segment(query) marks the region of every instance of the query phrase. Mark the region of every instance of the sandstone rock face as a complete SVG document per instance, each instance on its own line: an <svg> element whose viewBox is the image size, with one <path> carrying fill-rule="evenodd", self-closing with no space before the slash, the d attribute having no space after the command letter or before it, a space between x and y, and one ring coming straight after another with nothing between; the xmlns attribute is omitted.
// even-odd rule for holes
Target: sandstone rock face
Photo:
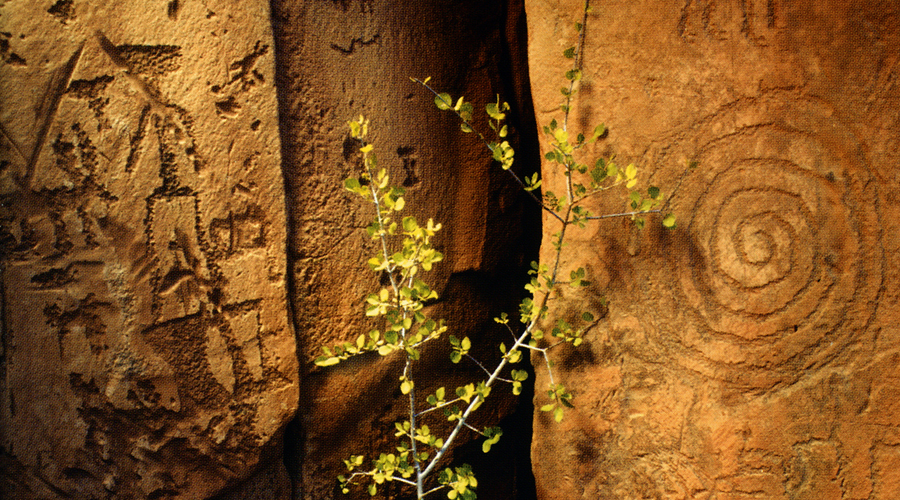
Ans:
<svg viewBox="0 0 900 500"><path fill-rule="evenodd" d="M585 126L605 121L611 132L594 153L617 155L621 163L636 162L644 169L641 179L672 193L671 208L679 218L677 230L665 231L651 221L642 233L625 221L601 223L574 235L566 264L587 267L595 286L565 303L596 308L601 295L610 299L608 314L592 329L584 349L563 353L557 377L576 394L576 407L558 427L537 413L532 454L540 499L787 499L883 499L900 497L900 331L898 324L898 163L900 159L900 10L895 2L745 0L597 1L588 22L584 81L573 123ZM559 54L574 41L571 24L580 18L581 1L528 1L531 76L539 125L559 105L558 83L567 63ZM617 195L596 203L595 212L620 212L625 204ZM545 371L538 369L537 392L548 382ZM694 171L684 167L691 159L700 163ZM545 220L545 235L556 230Z"/></svg>
<svg viewBox="0 0 900 500"><path fill-rule="evenodd" d="M7 498L204 498L248 476L296 408L298 375L294 339L286 314L285 216L268 2L188 2L176 0L87 2L15 0L0 2L0 218L2 325L0 400L0 496Z"/></svg>
<svg viewBox="0 0 900 500"><path fill-rule="evenodd" d="M343 189L343 180L360 172L358 146L348 137L347 121L363 114L371 120L370 133L380 165L389 171L394 183L407 189L405 215L413 215L423 222L431 217L445 226L434 243L446 258L426 278L442 298L428 312L435 318L445 318L456 337L470 335L475 343L499 332L491 319L504 310L512 311L522 290L518 282L527 242L521 221L528 205L474 137L461 133L456 119L435 109L432 94L408 78L432 76L434 85L457 96L464 95L481 109L499 93L512 100L497 71L505 54L504 2L463 1L357 1L275 2L273 19L277 41L284 166L290 225L288 244L292 284L291 297L304 373L298 429L297 458L295 477L302 499L342 498L334 477L347 471L342 461L352 454L391 452L396 446L394 423L406 418L397 378L397 357L362 356L323 371L311 365L321 346L352 340L378 326L364 317L364 297L381 287L366 263L377 247L364 230L373 217L372 207ZM483 376L474 364L449 365L447 348L426 354L416 379L418 393L428 395L440 384L452 388ZM511 465L493 476L508 493L515 474L514 457L507 457ZM511 404L498 392L499 407L480 410L486 421L509 412ZM483 474L483 488L489 492L489 475Z"/></svg>

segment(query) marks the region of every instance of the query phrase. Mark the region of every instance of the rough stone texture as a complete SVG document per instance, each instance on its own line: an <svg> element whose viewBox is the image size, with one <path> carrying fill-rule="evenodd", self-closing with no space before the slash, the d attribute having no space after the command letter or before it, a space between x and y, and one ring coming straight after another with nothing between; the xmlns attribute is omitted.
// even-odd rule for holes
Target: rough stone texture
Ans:
<svg viewBox="0 0 900 500"><path fill-rule="evenodd" d="M595 286L567 302L571 308L596 305L602 295L611 300L607 315L590 333L583 350L562 353L557 375L576 395L576 406L559 427L537 413L532 456L541 499L886 499L900 496L900 340L897 275L900 238L897 167L900 156L900 10L894 1L686 0L610 0L596 3L588 23L584 85L573 122L585 126L605 121L611 131L595 152L618 155L622 164L635 160L644 170L641 179L675 192L671 206L679 218L678 228L667 233L651 221L642 233L625 221L602 223L574 235L567 264L586 266ZM560 53L574 41L571 25L579 17L580 0L526 2L529 24L531 75L538 123L547 122L559 101L560 76L567 66ZM593 209L606 212L622 211L622 198L607 197ZM546 372L538 370L537 393L547 382ZM700 161L697 170L685 173L685 160ZM563 180L546 172L551 190ZM556 230L545 218L545 235Z"/></svg>
<svg viewBox="0 0 900 500"><path fill-rule="evenodd" d="M512 101L516 93L498 68L509 67L504 29L506 2L494 1L350 1L274 2L273 19L277 43L284 168L289 210L289 258L292 282L291 298L304 373L295 442L293 473L303 499L339 498L335 477L346 471L342 461L352 454L372 454L395 449L394 422L405 418L397 380L397 357L364 356L325 370L315 370L311 363L323 346L351 340L377 326L364 317L364 297L380 286L366 263L376 248L364 230L371 220L372 209L343 188L343 180L361 169L355 145L348 137L346 122L362 113L371 119L371 138L380 162L407 191L406 214L443 223L444 228L435 242L446 258L427 278L442 298L429 311L436 318L446 318L456 336L470 335L476 343L499 333L492 319L504 310L514 310L529 244L536 255L536 240L529 240L522 221L529 206L475 138L461 133L456 119L435 109L432 95L408 78L432 76L436 87L472 100L480 110L499 92ZM438 383L450 389L483 376L472 364L449 365L446 348L426 354L415 385L422 396L434 391ZM505 464L501 471L480 474L485 498L504 498L499 492L492 497L490 477L507 496L516 479L517 457L508 455L489 465ZM510 411L510 402L498 395L500 405L479 411L486 422ZM525 33L511 28L510 37Z"/></svg>
<svg viewBox="0 0 900 500"><path fill-rule="evenodd" d="M2 328L0 359L0 496L11 498L204 498L247 477L259 463L261 451L275 438L296 409L298 374L294 339L286 314L285 214L274 82L274 54L267 2L154 0L92 2L15 0L0 2L0 217Z"/></svg>

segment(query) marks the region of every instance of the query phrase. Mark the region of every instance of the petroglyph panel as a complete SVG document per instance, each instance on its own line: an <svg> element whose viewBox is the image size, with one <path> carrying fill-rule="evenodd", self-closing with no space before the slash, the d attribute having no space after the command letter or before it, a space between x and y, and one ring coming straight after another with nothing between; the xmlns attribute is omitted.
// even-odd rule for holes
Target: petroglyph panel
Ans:
<svg viewBox="0 0 900 500"><path fill-rule="evenodd" d="M883 261L877 186L868 172L864 145L821 104L785 93L770 93L732 105L694 127L685 142L694 148L693 160L701 165L682 186L673 207L684 214L681 224L691 239L686 261L678 262L678 282L683 302L698 315L697 327L659 331L664 335L675 334L687 353L697 353L716 367L710 373L736 383L768 387L798 379L809 367L821 365L840 352L870 325L882 287ZM677 163L673 158L662 157L663 163Z"/></svg>
<svg viewBox="0 0 900 500"><path fill-rule="evenodd" d="M539 498L838 499L891 498L900 475L892 466L897 456L900 337L896 270L900 264L895 144L900 124L896 81L900 28L898 6L883 2L748 0L615 0L596 5L587 25L584 77L569 125L605 123L610 133L593 152L641 167L640 182L661 187L672 198L667 208L678 216L678 227L667 231L651 218L641 232L623 219L572 232L566 264L586 267L594 284L554 308L563 315L582 305L605 314L586 336L585 349L562 352L553 377L575 395L574 406L559 427L538 411L532 453ZM575 19L579 1L529 1L530 58L536 108L545 110L545 124L559 101L557 84L567 64L559 55L574 38L552 45ZM593 212L622 212L623 199L608 195L593 202ZM543 186L558 193L566 188L547 172ZM536 388L550 382L545 370L537 365Z"/></svg>
<svg viewBox="0 0 900 500"><path fill-rule="evenodd" d="M297 406L297 368L293 335L288 322L285 291L285 221L268 2L254 2L237 9L227 2L106 2L101 6L63 0L56 2L0 2L0 230L0 275L2 336L0 396L0 496L16 498L205 498L249 476Z"/></svg>

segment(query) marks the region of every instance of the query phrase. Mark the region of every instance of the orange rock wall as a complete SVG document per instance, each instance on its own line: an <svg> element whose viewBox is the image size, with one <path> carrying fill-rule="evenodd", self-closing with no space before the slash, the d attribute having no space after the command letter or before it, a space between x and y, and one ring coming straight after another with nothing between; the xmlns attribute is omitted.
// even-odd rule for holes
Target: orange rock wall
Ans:
<svg viewBox="0 0 900 500"><path fill-rule="evenodd" d="M248 476L259 463L262 450L279 446L279 433L297 408L298 372L294 336L286 314L286 225L276 102L273 43L267 2L150 0L93 2L12 0L0 2L0 290L2 329L0 363L0 496L7 498L204 498Z"/></svg>
<svg viewBox="0 0 900 500"><path fill-rule="evenodd" d="M358 1L274 2L273 19L278 46L279 90L289 227L288 245L292 305L303 372L300 409L288 447L296 449L291 467L301 499L345 498L336 487L336 476L347 472L342 462L352 454L376 455L396 448L394 422L408 419L398 384L401 356L381 358L373 353L324 370L313 367L312 360L321 354L321 346L352 340L380 325L364 316L364 297L380 288L379 280L366 263L378 249L364 229L374 216L371 206L343 188L343 180L362 171L357 145L349 137L347 121L362 114L371 120L370 135L379 163L407 193L405 215L414 215L421 223L431 217L445 227L433 241L445 260L424 276L441 297L428 311L433 318L445 318L453 335L484 341L483 360L498 354L490 339L503 333L491 318L516 308L528 252L536 254L537 219L521 192L491 161L487 150L474 136L461 133L456 118L435 108L433 94L409 79L431 77L435 87L472 101L479 110L499 92L512 101L526 73L511 71L511 46L523 29L510 28L509 41L504 26L518 11L498 1ZM453 387L482 379L484 373L472 363L449 364L447 342L441 342L425 354L417 369L416 388L423 398L440 386ZM518 475L529 475L517 458L528 452L520 450L496 458L484 468L500 472L479 475L487 498L508 498ZM485 425L512 411L509 389L497 392L496 404L478 412ZM479 445L468 451L464 461L483 460ZM384 485L387 495L399 495L397 485ZM426 424L436 430L442 427L442 417ZM531 237L522 221L532 221ZM499 73L504 66L513 79Z"/></svg>
<svg viewBox="0 0 900 500"><path fill-rule="evenodd" d="M595 1L587 26L583 84L572 122L587 127L605 121L610 133L592 153L618 156L620 163L636 162L642 169L641 181L663 187L678 218L678 228L668 232L652 221L640 232L626 220L599 223L573 235L565 262L586 268L595 284L556 310L564 315L574 307L597 307L601 296L609 300L608 314L589 332L583 349L561 352L557 378L576 394L576 407L558 427L536 413L532 454L539 498L794 499L883 499L900 497L900 342L896 252L900 239L897 166L900 158L900 10L895 2L745 0ZM567 62L560 53L575 41L571 23L580 19L581 0L527 1L531 77L538 123L548 123L561 99L558 90ZM606 197L590 208L600 213L625 210L622 197ZM538 367L537 392L548 382L545 370ZM545 170L552 191L562 180ZM545 236L557 230L545 217ZM688 161L700 162L695 170L685 168Z"/></svg>
<svg viewBox="0 0 900 500"><path fill-rule="evenodd" d="M442 298L430 311L449 320L453 333L490 346L500 311L514 311L537 226L532 206L449 116L435 111L430 95L407 78L432 76L436 86L482 106L498 93L515 102L519 165L538 155L528 112L520 2L338 0L253 2L168 0L91 2L6 0L0 8L0 496L14 498L212 498L333 498L343 457L393 447L393 424L403 413L392 361L368 356L326 371L311 366L320 346L354 338L374 326L362 316L362 297L379 285L365 263L373 248L364 231L370 212L340 186L359 167L344 123L361 112L372 119L372 138L381 162L407 190L408 213L445 223L436 244L447 258L431 279ZM573 234L564 265L586 267L594 285L559 304L561 316L585 308L606 312L579 350L558 352L557 377L576 394L576 407L559 426L534 415L533 464L539 498L830 499L900 499L900 334L895 276L900 235L896 166L900 163L900 9L891 1L683 0L596 0L587 28L585 75L571 124L588 130L605 121L611 132L591 153L639 163L642 183L662 186L679 218L678 229L665 232L652 220L639 232L626 220L607 221ZM530 78L540 126L554 115L581 0L527 0ZM458 449L453 459L475 463L482 498L513 498L526 475L511 430L500 443L507 449L484 460L477 443ZM479 370L446 363L446 352L436 348L422 362L421 391L472 381ZM514 405L503 398L480 412L485 424L507 416ZM597 199L594 212L621 212L621 196ZM562 178L545 170L545 188L556 189ZM538 395L548 379L538 366ZM543 234L557 231L547 218Z"/></svg>

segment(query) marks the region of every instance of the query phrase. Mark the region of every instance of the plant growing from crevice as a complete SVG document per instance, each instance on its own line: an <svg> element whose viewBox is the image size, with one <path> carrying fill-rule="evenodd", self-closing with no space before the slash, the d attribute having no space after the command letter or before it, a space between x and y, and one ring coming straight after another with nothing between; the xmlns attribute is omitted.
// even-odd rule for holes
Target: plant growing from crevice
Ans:
<svg viewBox="0 0 900 500"><path fill-rule="evenodd" d="M642 228L646 215L662 213L665 206L663 193L654 185L638 192L638 168L633 164L621 168L613 159L599 158L590 163L582 163L584 148L605 136L605 126L596 126L590 136L569 133L569 117L581 78L585 25L590 8L586 1L582 21L575 24L579 40L562 54L573 63L565 74L566 84L562 89L561 121L554 120L542 129L548 141L546 161L565 175L565 194L543 190L540 175L520 176L512 168L516 153L507 140L506 114L510 106L499 99L484 106L492 138L480 132L473 121L474 105L434 89L427 80L411 79L433 93L436 107L457 115L462 132L476 134L494 160L526 191L558 228L551 236L552 254L548 263L531 263L530 280L525 286L530 295L520 302L517 321L505 313L494 319L509 331L509 341L498 344L500 360L490 368L470 354L472 340L448 335L451 362L472 361L486 377L452 389L442 387L422 397L416 385L417 363L426 344L444 337L448 324L428 317L424 307L438 296L422 277L444 258L431 244L442 225L429 219L424 224L412 216L400 216L406 206L404 188L392 185L387 169L379 168L373 145L367 142L369 123L363 116L349 122L350 137L359 143L363 169L358 176L345 180L345 188L372 204L374 217L366 229L378 248L368 262L371 270L383 276L384 287L366 297L365 315L383 320L382 328L359 335L354 341L322 348L323 354L314 361L323 368L362 353L375 351L382 356L403 356L404 362L398 377L400 392L408 401L406 420L394 423L399 446L370 460L355 454L344 461L348 472L338 477L341 490L346 494L355 485L364 486L373 497L383 483L396 481L414 487L418 500L443 490L449 499L474 500L478 482L470 466L446 467L448 452L465 431L481 436L485 454L503 436L501 427L475 428L469 420L500 382L510 385L513 395L519 395L529 371L515 368L528 352L545 362L550 380L541 412L549 412L557 422L563 420L565 409L572 407L573 395L554 379L551 351L562 344L581 345L586 330L597 321L594 312L584 311L575 320L549 317L549 305L564 287L580 288L589 285L585 270L560 268L568 230L605 218L630 217ZM613 189L624 189L630 210L622 213L594 215L584 205L588 199ZM451 430L442 436L436 431L435 418L448 422ZM675 216L666 213L661 224L669 228L675 227Z"/></svg>

